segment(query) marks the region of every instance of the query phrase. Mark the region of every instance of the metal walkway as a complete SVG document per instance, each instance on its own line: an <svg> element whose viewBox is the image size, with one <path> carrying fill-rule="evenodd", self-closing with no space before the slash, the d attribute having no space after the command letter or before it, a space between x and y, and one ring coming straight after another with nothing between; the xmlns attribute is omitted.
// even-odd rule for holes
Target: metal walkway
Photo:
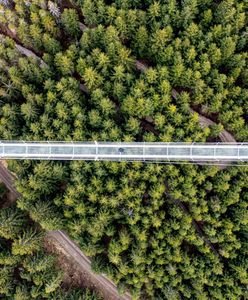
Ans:
<svg viewBox="0 0 248 300"><path fill-rule="evenodd" d="M44 160L78 160L133 161L142 161L175 162L179 161L206 162L226 162L224 161L243 162L248 161L248 143L163 143L141 143L135 142L131 143L119 142L50 142L0 141L0 159L21 159Z"/></svg>

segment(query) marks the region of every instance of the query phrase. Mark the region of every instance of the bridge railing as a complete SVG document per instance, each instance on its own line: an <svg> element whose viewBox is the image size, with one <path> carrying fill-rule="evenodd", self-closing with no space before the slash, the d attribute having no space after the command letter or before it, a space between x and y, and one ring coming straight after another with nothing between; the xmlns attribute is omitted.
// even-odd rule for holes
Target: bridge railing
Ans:
<svg viewBox="0 0 248 300"><path fill-rule="evenodd" d="M58 160L101 160L118 161L123 160L128 161L132 160L137 161L223 161L248 161L248 143L161 143L147 143L143 142L139 143L105 142L26 142L0 141L0 158L9 159L35 159Z"/></svg>

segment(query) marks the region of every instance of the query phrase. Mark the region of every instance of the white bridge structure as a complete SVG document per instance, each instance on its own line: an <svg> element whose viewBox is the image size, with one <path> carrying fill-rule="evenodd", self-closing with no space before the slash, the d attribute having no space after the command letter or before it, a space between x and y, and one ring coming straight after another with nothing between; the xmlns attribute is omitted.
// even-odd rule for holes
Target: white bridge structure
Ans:
<svg viewBox="0 0 248 300"><path fill-rule="evenodd" d="M0 159L16 159L21 160L25 159L40 160L76 160L115 161L142 161L165 162L181 162L185 161L192 162L205 162L209 163L224 162L244 162L248 161L248 143L166 143L132 142L130 143L122 142L53 142L3 141L0 141Z"/></svg>

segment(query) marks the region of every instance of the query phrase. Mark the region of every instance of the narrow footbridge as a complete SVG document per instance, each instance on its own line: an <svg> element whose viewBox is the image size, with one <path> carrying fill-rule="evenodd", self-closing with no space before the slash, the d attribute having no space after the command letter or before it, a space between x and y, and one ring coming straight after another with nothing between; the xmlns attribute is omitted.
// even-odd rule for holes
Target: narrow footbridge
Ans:
<svg viewBox="0 0 248 300"><path fill-rule="evenodd" d="M197 162L238 162L240 163L248 161L248 143L158 143L136 142L131 143L119 142L50 142L6 141L0 141L0 159L21 159L44 160L85 160L108 161L137 161L178 162L182 161Z"/></svg>

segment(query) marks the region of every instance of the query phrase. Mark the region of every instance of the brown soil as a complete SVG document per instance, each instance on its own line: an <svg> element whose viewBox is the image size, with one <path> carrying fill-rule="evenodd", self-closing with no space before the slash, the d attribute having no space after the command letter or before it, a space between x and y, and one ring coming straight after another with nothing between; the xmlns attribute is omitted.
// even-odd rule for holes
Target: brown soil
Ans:
<svg viewBox="0 0 248 300"><path fill-rule="evenodd" d="M81 271L78 267L64 251L56 241L46 238L45 237L44 244L45 250L49 253L56 254L56 260L58 267L64 271L63 285L65 288L76 287L95 289L95 285L91 283L89 276L85 273Z"/></svg>
<svg viewBox="0 0 248 300"><path fill-rule="evenodd" d="M44 241L44 246L47 252L47 253L51 253L56 255L57 264L59 268L63 270L65 274L64 277L62 286L66 288L74 287L83 288L87 288L96 292L101 297L105 300L117 300L116 298L111 296L104 286L103 286L96 281L89 272L80 270L80 268L74 259L70 256L68 254L62 246L54 239L47 235Z"/></svg>
<svg viewBox="0 0 248 300"><path fill-rule="evenodd" d="M47 233L44 245L47 251L58 255L58 266L65 271L64 283L64 287L72 286L87 287L90 289L95 289L103 299L110 300L131 300L131 296L129 294L119 295L118 291L114 283L107 278L104 274L95 274L91 268L91 262L88 257L85 256L74 242L64 233L60 231L51 231ZM9 196L11 201L21 196L21 194L16 191L14 184L15 176L6 167L6 162L2 163L0 161L0 177L13 196Z"/></svg>
<svg viewBox="0 0 248 300"><path fill-rule="evenodd" d="M3 199L3 205L2 203L1 207L7 207L9 206L16 201L17 197L16 193L13 192L7 189L7 192L4 194ZM1 160L0 163L3 167L7 169L8 165L7 166L7 161L5 160ZM4 183L1 179L0 177L0 182L3 182Z"/></svg>
<svg viewBox="0 0 248 300"><path fill-rule="evenodd" d="M10 205L14 202L16 201L16 200L20 195L16 190L14 186L14 180L16 176L7 169L7 162L4 160L0 160L0 182L1 182L5 185L8 190L4 196L4 202L2 206L2 207L6 207Z"/></svg>
<svg viewBox="0 0 248 300"><path fill-rule="evenodd" d="M3 197L3 203L1 204L1 208L9 207L11 204L15 203L15 202L17 198L15 194L10 191L7 191L5 195Z"/></svg>

